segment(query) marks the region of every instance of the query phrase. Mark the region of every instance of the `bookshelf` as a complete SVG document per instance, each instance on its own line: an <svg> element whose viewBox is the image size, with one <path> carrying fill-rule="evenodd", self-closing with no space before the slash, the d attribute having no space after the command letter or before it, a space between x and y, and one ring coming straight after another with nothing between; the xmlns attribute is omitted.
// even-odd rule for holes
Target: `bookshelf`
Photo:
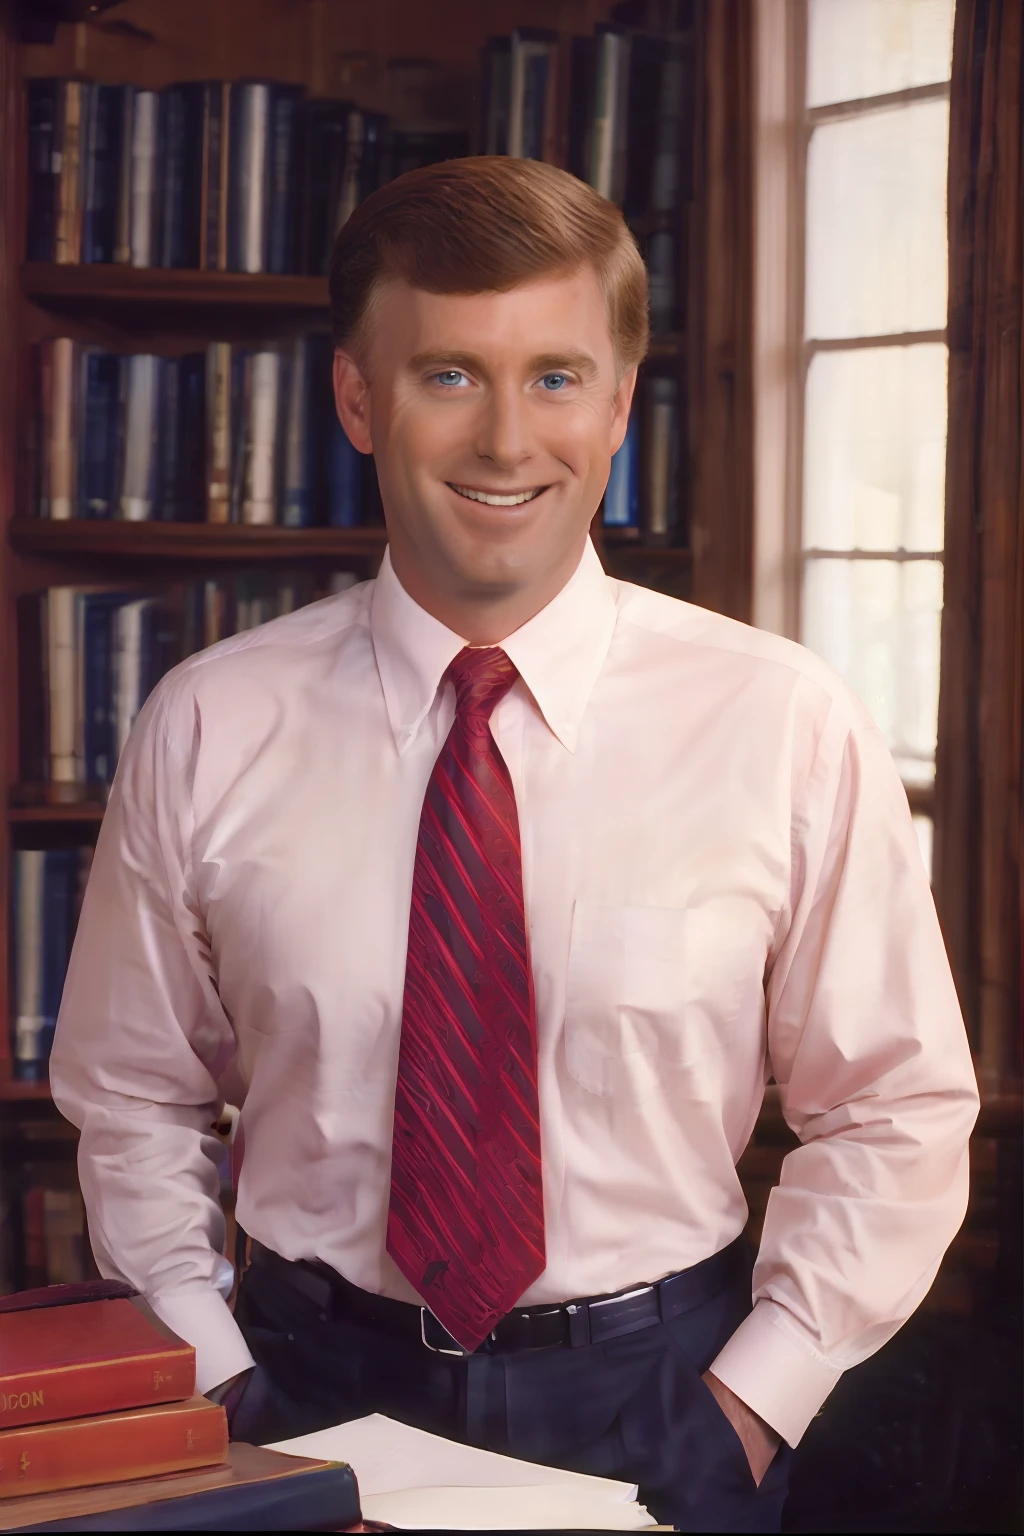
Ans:
<svg viewBox="0 0 1024 1536"><path fill-rule="evenodd" d="M48 78L120 83L158 92L180 81L273 79L304 87L307 96L345 100L409 131L464 132L469 151L483 150L483 59L488 40L527 27L549 29L557 87L549 135L552 158L567 166L571 149L572 43L610 22L643 38L673 35L692 62L680 124L690 155L687 191L672 209L626 209L641 250L660 237L674 238L675 323L655 330L643 376L676 381L680 521L675 531L651 540L640 530L593 525L594 540L610 573L743 616L748 540L733 538L733 524L750 516L732 500L722 540L694 501L708 480L708 445L730 465L749 453L743 408L746 337L743 302L723 311L722 283L744 288L751 269L749 249L728 246L749 233L734 211L748 202L747 161L715 135L723 115L744 120L737 103L748 87L736 61L750 46L706 0L448 0L451 24L438 28L433 10L402 0L383 6L343 6L331 0L126 0L97 7L71 0L0 0L0 945L0 997L11 1014L11 878L18 851L84 848L94 842L103 816L105 786L20 781L19 760L25 701L18 698L18 600L57 586L158 586L289 568L319 580L340 569L365 580L378 569L387 538L379 517L367 527L307 527L40 517L35 492L33 348L58 336L124 353L179 357L217 341L283 344L306 330L327 328L327 279L313 271L260 272L26 260L31 198L25 97L30 82ZM55 1187L73 1185L74 1132L57 1116L45 1081L27 1081L15 1074L6 1017L0 1045L0 1244L12 1259L0 1264L0 1292L23 1281L25 1229L19 1211L27 1168L56 1168ZM706 178L709 155L728 186L727 200L709 200ZM733 379L727 399L705 385L724 367Z"/></svg>

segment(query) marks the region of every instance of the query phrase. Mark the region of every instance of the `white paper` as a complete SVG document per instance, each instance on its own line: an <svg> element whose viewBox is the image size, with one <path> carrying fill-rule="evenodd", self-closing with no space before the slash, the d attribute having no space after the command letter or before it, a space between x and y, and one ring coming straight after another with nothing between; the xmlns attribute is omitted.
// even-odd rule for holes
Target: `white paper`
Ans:
<svg viewBox="0 0 1024 1536"><path fill-rule="evenodd" d="M521 1486L508 1488L444 1487L410 1489L361 1497L361 1509L364 1519L383 1521L402 1529L492 1530L559 1529L643 1530L655 1524L645 1508L634 1502L616 1502L586 1489L561 1485L533 1487Z"/></svg>
<svg viewBox="0 0 1024 1536"><path fill-rule="evenodd" d="M466 1529L571 1528L641 1529L655 1524L644 1508L636 1504L637 1485L537 1464L446 1439L377 1413L320 1431L271 1444L267 1448L292 1455L344 1461L353 1466L365 1516L403 1527Z"/></svg>

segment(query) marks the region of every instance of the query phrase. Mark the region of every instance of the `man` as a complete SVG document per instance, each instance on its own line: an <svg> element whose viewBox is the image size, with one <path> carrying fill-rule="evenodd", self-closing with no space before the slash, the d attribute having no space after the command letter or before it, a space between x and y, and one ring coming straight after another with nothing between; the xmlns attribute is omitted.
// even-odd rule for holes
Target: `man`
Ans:
<svg viewBox="0 0 1024 1536"><path fill-rule="evenodd" d="M827 667L797 645L604 575L588 535L626 420L647 337L645 270L617 210L571 176L536 162L475 157L407 174L368 199L339 234L331 275L337 411L352 444L376 460L390 543L377 580L216 646L174 669L148 701L118 769L78 930L51 1066L55 1101L82 1130L80 1172L99 1266L138 1285L168 1324L196 1345L199 1387L226 1401L235 1437L266 1440L378 1410L510 1454L637 1482L654 1516L692 1529L778 1530L789 1454L843 1370L878 1348L921 1301L964 1214L976 1089L961 1019L903 788L869 714ZM734 1169L773 1074L799 1146L771 1197L753 1281L740 1239L747 1213ZM235 1315L208 1126L225 1100L240 1104L245 1147L236 1211L252 1247Z"/></svg>

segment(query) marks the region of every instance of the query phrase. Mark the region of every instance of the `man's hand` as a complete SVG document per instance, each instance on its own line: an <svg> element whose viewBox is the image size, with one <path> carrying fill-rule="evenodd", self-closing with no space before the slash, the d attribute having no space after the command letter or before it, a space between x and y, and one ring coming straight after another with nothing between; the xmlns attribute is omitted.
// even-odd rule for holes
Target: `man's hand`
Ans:
<svg viewBox="0 0 1024 1536"><path fill-rule="evenodd" d="M781 1442L781 1436L752 1410L710 1371L706 1371L702 1378L737 1433L748 1459L755 1484L759 1485L772 1462Z"/></svg>

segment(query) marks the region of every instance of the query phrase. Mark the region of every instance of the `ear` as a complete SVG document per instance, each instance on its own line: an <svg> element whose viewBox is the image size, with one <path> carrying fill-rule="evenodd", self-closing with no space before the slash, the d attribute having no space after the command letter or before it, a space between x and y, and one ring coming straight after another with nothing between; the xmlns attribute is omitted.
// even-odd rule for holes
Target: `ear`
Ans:
<svg viewBox="0 0 1024 1536"><path fill-rule="evenodd" d="M637 378L638 366L634 366L623 375L612 401L612 412L610 449L613 456L622 445L626 434L632 400Z"/></svg>
<svg viewBox="0 0 1024 1536"><path fill-rule="evenodd" d="M333 361L333 385L337 414L347 437L357 451L367 454L372 452L369 403L369 385L355 357L340 349L336 349Z"/></svg>

